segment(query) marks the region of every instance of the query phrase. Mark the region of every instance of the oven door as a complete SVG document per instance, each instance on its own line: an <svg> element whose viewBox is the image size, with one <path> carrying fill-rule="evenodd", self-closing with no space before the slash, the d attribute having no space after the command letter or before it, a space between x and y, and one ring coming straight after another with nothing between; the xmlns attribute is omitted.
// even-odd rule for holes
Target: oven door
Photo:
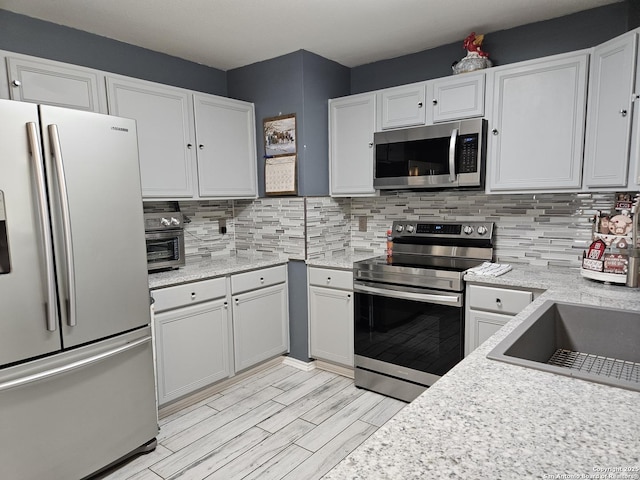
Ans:
<svg viewBox="0 0 640 480"><path fill-rule="evenodd" d="M356 370L359 368L426 386L430 386L464 357L464 325L463 293L442 291L368 282L354 282L354 323L354 347Z"/></svg>
<svg viewBox="0 0 640 480"><path fill-rule="evenodd" d="M178 268L185 265L184 238L184 234L182 230L170 230L172 231L152 232L146 232L146 244L148 271L154 271L164 269Z"/></svg>

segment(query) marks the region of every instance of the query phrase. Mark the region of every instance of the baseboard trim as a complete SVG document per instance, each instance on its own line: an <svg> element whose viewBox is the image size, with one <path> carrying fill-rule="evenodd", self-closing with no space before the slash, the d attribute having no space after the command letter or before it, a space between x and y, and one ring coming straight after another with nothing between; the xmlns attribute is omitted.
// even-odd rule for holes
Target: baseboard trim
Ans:
<svg viewBox="0 0 640 480"><path fill-rule="evenodd" d="M285 356L282 361L283 364L305 371L313 371L316 367L316 361L305 362L288 356Z"/></svg>
<svg viewBox="0 0 640 480"><path fill-rule="evenodd" d="M354 369L352 368L334 364L332 363L319 360L315 360L315 367L318 369L324 370L352 379L354 378Z"/></svg>

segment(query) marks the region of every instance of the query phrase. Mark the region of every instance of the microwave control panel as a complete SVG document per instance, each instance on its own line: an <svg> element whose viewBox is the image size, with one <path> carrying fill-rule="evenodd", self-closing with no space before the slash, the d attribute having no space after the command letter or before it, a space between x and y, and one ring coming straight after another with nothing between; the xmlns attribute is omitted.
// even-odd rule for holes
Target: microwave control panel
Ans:
<svg viewBox="0 0 640 480"><path fill-rule="evenodd" d="M458 166L457 173L475 173L478 169L478 134L469 134L465 135L461 135L458 139Z"/></svg>

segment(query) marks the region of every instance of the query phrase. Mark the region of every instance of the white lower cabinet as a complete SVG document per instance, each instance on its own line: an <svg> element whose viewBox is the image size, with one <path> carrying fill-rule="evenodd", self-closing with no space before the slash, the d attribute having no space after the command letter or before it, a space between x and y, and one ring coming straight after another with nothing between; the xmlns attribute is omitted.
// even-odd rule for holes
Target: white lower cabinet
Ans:
<svg viewBox="0 0 640 480"><path fill-rule="evenodd" d="M354 360L353 289L353 275L351 271L344 271L310 267L309 272L309 342L310 356L315 359L324 360L353 368Z"/></svg>
<svg viewBox="0 0 640 480"><path fill-rule="evenodd" d="M151 293L155 300L155 322L158 386L158 403L162 405L231 375L230 360L230 319L226 291L226 278L218 278L200 282L157 290Z"/></svg>
<svg viewBox="0 0 640 480"><path fill-rule="evenodd" d="M466 294L465 323L465 355L469 354L506 324L514 316L524 309L533 299L537 291L519 290L476 285L467 285Z"/></svg>
<svg viewBox="0 0 640 480"><path fill-rule="evenodd" d="M289 331L287 282L286 265L238 274L231 276L233 323L233 337L235 368L236 372L249 368L263 361L289 351Z"/></svg>

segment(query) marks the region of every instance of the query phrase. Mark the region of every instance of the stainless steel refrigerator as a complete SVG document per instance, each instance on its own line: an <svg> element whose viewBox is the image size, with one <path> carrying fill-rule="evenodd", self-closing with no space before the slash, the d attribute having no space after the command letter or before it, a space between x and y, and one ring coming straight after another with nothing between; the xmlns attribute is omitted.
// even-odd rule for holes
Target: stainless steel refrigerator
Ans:
<svg viewBox="0 0 640 480"><path fill-rule="evenodd" d="M137 149L136 124L132 120L62 108L0 99L0 478L22 480L80 480L136 450L153 448L158 429L153 366L145 240Z"/></svg>

